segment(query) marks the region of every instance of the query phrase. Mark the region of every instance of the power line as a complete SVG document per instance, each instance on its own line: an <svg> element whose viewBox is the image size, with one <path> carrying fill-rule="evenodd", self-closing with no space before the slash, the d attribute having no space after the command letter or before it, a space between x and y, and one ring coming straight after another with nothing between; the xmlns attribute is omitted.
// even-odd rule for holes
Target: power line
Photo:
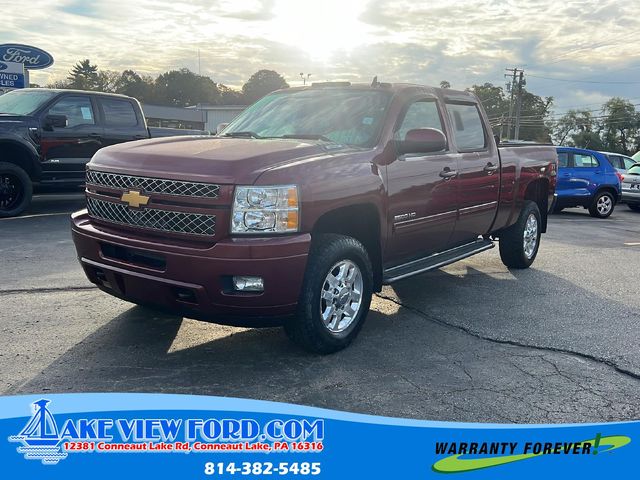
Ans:
<svg viewBox="0 0 640 480"><path fill-rule="evenodd" d="M570 79L566 79L555 77L537 76L539 75L530 74L527 76L547 80L551 80L561 82L578 83L601 84L640 84L640 81L629 81L631 82L623 81L602 81L584 80Z"/></svg>

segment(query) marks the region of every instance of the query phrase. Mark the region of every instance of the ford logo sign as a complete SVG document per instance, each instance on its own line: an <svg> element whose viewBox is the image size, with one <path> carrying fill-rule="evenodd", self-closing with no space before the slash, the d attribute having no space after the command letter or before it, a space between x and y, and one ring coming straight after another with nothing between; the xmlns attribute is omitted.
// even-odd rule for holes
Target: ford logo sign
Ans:
<svg viewBox="0 0 640 480"><path fill-rule="evenodd" d="M5 70L9 67L8 66L6 63L0 62L0 72L1 70Z"/></svg>
<svg viewBox="0 0 640 480"><path fill-rule="evenodd" d="M42 50L35 47L19 44L2 44L0 47L0 62L14 62L24 64L24 69L42 69L51 66L54 61L52 55Z"/></svg>

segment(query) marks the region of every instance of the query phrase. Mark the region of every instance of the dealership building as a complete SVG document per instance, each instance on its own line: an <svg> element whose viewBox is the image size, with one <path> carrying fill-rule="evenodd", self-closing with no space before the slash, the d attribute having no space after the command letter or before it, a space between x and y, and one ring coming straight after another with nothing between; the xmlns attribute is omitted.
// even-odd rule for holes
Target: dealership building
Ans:
<svg viewBox="0 0 640 480"><path fill-rule="evenodd" d="M214 133L220 123L228 123L247 107L243 105L210 105L200 104L184 108L154 105L148 104L143 104L142 106L148 126L153 127L162 127L184 129L206 130Z"/></svg>

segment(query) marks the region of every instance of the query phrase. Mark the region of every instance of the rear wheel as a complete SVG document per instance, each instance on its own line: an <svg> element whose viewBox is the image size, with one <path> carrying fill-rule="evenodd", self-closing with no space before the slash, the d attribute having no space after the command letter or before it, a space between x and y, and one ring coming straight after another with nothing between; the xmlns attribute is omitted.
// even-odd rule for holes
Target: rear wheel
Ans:
<svg viewBox="0 0 640 480"><path fill-rule="evenodd" d="M32 184L28 175L23 169L16 165L4 162L0 162L0 217L10 217L19 215L30 205L32 197Z"/></svg>
<svg viewBox="0 0 640 480"><path fill-rule="evenodd" d="M615 204L615 200L612 194L608 191L604 191L597 194L593 200L589 208L590 215L596 218L606 218L610 216L613 212Z"/></svg>
<svg viewBox="0 0 640 480"><path fill-rule="evenodd" d="M640 212L640 204L627 204L629 209L636 212Z"/></svg>
<svg viewBox="0 0 640 480"><path fill-rule="evenodd" d="M540 226L541 224L541 216L537 204L531 201L527 201L524 205L517 222L499 235L499 249L502 262L509 268L524 269L529 267L533 262L538 252L541 234Z"/></svg>
<svg viewBox="0 0 640 480"><path fill-rule="evenodd" d="M299 301L298 315L285 323L285 331L292 340L308 351L324 354L336 352L348 346L361 329L368 313L373 290L373 276L371 263L366 250L363 245L354 238L332 234L321 234L314 239Z"/></svg>

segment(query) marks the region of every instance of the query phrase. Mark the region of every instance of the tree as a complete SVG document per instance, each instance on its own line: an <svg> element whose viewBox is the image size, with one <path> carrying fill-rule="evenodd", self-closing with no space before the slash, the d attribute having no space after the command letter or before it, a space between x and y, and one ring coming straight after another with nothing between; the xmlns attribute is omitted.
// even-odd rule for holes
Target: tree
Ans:
<svg viewBox="0 0 640 480"><path fill-rule="evenodd" d="M605 148L610 151L629 155L638 134L638 130L640 118L633 105L630 101L617 97L612 98L603 105L602 138Z"/></svg>
<svg viewBox="0 0 640 480"><path fill-rule="evenodd" d="M97 90L99 82L98 77L98 67L91 64L88 58L77 63L71 70L67 79L67 88L86 90Z"/></svg>
<svg viewBox="0 0 640 480"><path fill-rule="evenodd" d="M155 84L160 102L167 105L178 106L185 106L194 105L200 103L217 103L220 95L216 84L208 77L198 75L185 68L168 72L159 76L156 80Z"/></svg>
<svg viewBox="0 0 640 480"><path fill-rule="evenodd" d="M159 100L156 91L155 83L153 78L149 76L142 76L131 70L125 70L120 75L116 83L116 92L122 94L133 97L144 103L164 103Z"/></svg>
<svg viewBox="0 0 640 480"><path fill-rule="evenodd" d="M103 70L97 72L97 76L94 90L102 92L113 93L117 93L117 87L118 81L121 75L119 72L110 70Z"/></svg>
<svg viewBox="0 0 640 480"><path fill-rule="evenodd" d="M269 93L279 89L288 88L289 86L283 77L275 71L262 69L253 74L243 86L242 89L245 103L250 104L256 101Z"/></svg>
<svg viewBox="0 0 640 480"><path fill-rule="evenodd" d="M222 84L218 84L218 89L220 93L220 104L225 105L237 105L243 103L242 92L231 88L226 86Z"/></svg>
<svg viewBox="0 0 640 480"><path fill-rule="evenodd" d="M551 130L547 123L554 97L541 97L523 89L522 94L521 117L521 124L519 134L519 139L546 142L550 140ZM515 126L515 106L512 113L511 132L507 132L506 126L508 125L510 99L506 96L503 88L488 82L481 85L474 85L468 90L478 96L491 122L494 134L509 138L513 138Z"/></svg>
<svg viewBox="0 0 640 480"><path fill-rule="evenodd" d="M593 143L593 136L588 134L594 134L599 137L598 133L593 130L597 128L596 122L589 110L569 110L557 121L553 133L553 137L556 144L574 146L585 148L584 142Z"/></svg>
<svg viewBox="0 0 640 480"><path fill-rule="evenodd" d="M450 89L451 87L451 83L446 80L444 80L440 82L440 88L445 89Z"/></svg>

